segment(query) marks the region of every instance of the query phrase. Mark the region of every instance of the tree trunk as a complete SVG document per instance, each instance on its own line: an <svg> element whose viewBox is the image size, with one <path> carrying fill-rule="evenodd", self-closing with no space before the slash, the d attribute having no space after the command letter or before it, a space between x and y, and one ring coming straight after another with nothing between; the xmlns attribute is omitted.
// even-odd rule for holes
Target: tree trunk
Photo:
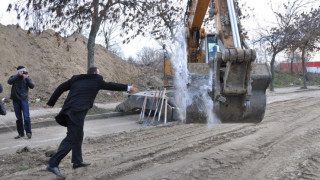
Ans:
<svg viewBox="0 0 320 180"><path fill-rule="evenodd" d="M290 72L291 76L293 73L293 69L294 55L295 55L294 51L292 51L292 55L290 67Z"/></svg>
<svg viewBox="0 0 320 180"><path fill-rule="evenodd" d="M109 50L109 39L105 34L105 39L106 49Z"/></svg>
<svg viewBox="0 0 320 180"><path fill-rule="evenodd" d="M98 10L99 4L99 0L94 0L93 3L94 10L94 14L92 18L92 22L90 32L87 46L88 52L88 57L87 57L88 62L87 67L88 69L93 66L94 66L94 53L95 41L97 33L100 27L100 25L102 21L102 16L99 16L98 11L99 13L99 8Z"/></svg>
<svg viewBox="0 0 320 180"><path fill-rule="evenodd" d="M100 18L99 17L96 21L96 23L92 23L90 32L87 46L88 52L88 68L92 67L93 65L94 67L94 53L95 41L97 33L99 29L100 23L101 25L101 20L98 20L102 18Z"/></svg>
<svg viewBox="0 0 320 180"><path fill-rule="evenodd" d="M307 81L306 77L307 79L306 74L305 57L305 48L303 48L302 51L302 62L303 76L303 88L306 89L307 89L306 79Z"/></svg>
<svg viewBox="0 0 320 180"><path fill-rule="evenodd" d="M271 76L271 81L269 87L270 91L274 91L274 65L276 54L273 54L272 57L270 64L271 74L272 78Z"/></svg>

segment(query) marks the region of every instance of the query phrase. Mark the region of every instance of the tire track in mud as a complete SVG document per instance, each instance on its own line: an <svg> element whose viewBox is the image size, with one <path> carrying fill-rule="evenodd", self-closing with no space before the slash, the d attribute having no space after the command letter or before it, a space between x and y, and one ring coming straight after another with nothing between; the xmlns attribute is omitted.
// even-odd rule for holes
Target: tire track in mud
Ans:
<svg viewBox="0 0 320 180"><path fill-rule="evenodd" d="M311 124L319 118L319 115L315 115L313 118L309 118L309 121L296 120L298 114L302 120L303 116L300 114L305 114L308 109L309 108L315 105L319 105L319 103L312 103L301 105L294 110L293 109L294 114L289 116L289 119L284 119L281 117L288 117L288 115L284 112L290 110L292 106L291 104L295 104L297 102L285 102L284 110L280 111L282 116L277 116L277 118L272 121L268 118L262 124L257 126L264 126L265 129L268 125L268 124L281 121L282 123L286 123L292 121L292 125L284 132L278 136L274 136L274 138L268 139L264 137L261 138L261 142L266 142L256 148L254 147L246 151L244 155L240 161L233 161L227 162L222 159L206 158L209 163L202 166L197 170L202 171L206 171L210 176L206 177L210 179L223 179L225 178L230 179L238 179L234 176L230 176L226 175L222 178L221 178L221 174L232 171L236 168L240 168L244 163L251 163L251 161L257 161L267 158L273 150L274 146L282 143L283 139L290 138L291 131L296 130L298 131L299 127L303 127L303 124L307 123ZM302 146L307 142L306 139L311 139L314 135L320 133L317 129L307 135L303 136L299 139L292 142L292 144L297 146L297 147ZM192 174L203 174L203 172L192 173L193 170L189 169L190 173L186 176L184 176L185 172L176 172L177 175L171 177L191 179L189 178L192 177ZM231 156L236 156L238 149L234 149ZM217 176L212 174L213 171L218 171ZM298 111L299 107L305 110L303 111ZM295 124L294 120L301 123ZM269 111L270 114L274 112ZM299 99L298 102L302 102ZM294 147L291 144L291 147L296 148ZM282 101L278 103L283 103ZM258 176L254 178L259 178ZM275 108L276 111L278 108ZM269 114L266 114L267 117ZM263 169L263 165L261 168Z"/></svg>
<svg viewBox="0 0 320 180"><path fill-rule="evenodd" d="M264 169L266 165L279 163L281 161L280 163L284 163L277 168L271 169L278 172L268 174L280 174L287 171L288 167L293 163L287 163L288 159L276 158L278 154L282 154L282 152L287 152L283 156L294 159L305 151L305 147L309 147L320 138L320 129L314 124L320 124L320 114L317 108L313 107L319 107L320 103L316 102L314 103L304 103L296 109L292 110L290 116L283 112L282 116L278 116L277 120L283 124L283 128L281 128L281 133L275 135L271 134L271 137L268 133L269 138L261 138L261 142L264 142L264 144L258 146L258 150L256 152L245 158L250 164L253 161L257 161L260 163L256 163L263 169ZM294 178L291 172L285 174L282 178L266 175L267 178L274 179L287 179L290 177ZM272 127L273 121L266 120L267 127ZM260 168L254 167L251 169L258 169ZM252 172L252 174L259 174L256 172ZM277 123L277 127L281 124ZM260 176L256 176L257 179ZM293 107L291 106L285 106L288 107Z"/></svg>
<svg viewBox="0 0 320 180"><path fill-rule="evenodd" d="M122 139L132 138L130 144L122 144L120 145L116 143L112 146L116 147L120 147L122 148L117 150L121 153L114 153L112 157L108 156L109 162L113 162L107 166L111 167L116 166L125 166L135 161L131 168L120 168L122 173L127 172L131 169L141 168L142 165L154 161L165 163L173 159L182 158L183 154L186 154L190 151L194 152L195 150L200 151L204 151L214 144L218 143L211 143L217 141L215 142L223 143L230 140L229 138L225 138L229 133L235 132L235 137L239 136L243 136L250 133L247 132L244 134L240 132L243 131L242 127L233 128L229 126L221 129L230 129L232 130L223 133L214 138L209 137L213 135L212 131L204 131L207 129L201 124L191 124L187 125L179 125L172 127L152 128L151 134L148 129L136 131L130 133L126 133ZM95 156L95 154L103 152L107 154L112 149L103 147L97 149L84 156ZM115 176L111 172L109 178ZM99 140L96 141L99 143L104 143ZM148 160L153 156L152 161ZM101 138L104 140L109 138ZM223 141L219 140L221 139L226 139ZM189 140L188 144L185 143ZM133 149L130 147L136 147ZM121 174L120 172L115 174ZM132 149L128 151L127 149ZM249 125L250 128L252 125Z"/></svg>
<svg viewBox="0 0 320 180"><path fill-rule="evenodd" d="M286 173L283 177L281 175L291 163L288 163L286 158L280 160L283 165L278 167L282 171L277 171L277 168L271 170L277 173L264 172L266 166L272 164L277 164L279 154L286 152L283 156L295 159L300 153L305 151L305 149L300 147L309 147L320 138L320 128L313 125L320 124L320 114L316 108L311 108L315 105L319 105L319 103L310 103L307 105L300 105L303 109L299 111L295 111L293 115L288 116L284 112L282 116L278 116L278 121L288 125L283 127L281 133L277 134L278 133L273 134L271 125L277 123L274 121L270 121L266 118L266 122L258 126L262 128L259 133L251 134L251 136L262 136L259 138L255 138L251 137L254 141L245 147L240 146L237 144L237 140L230 142L234 144L234 148L223 151L224 155L220 159L218 154L213 154L203 157L204 160L200 161L199 166L195 163L189 168L172 172L165 176L158 178L150 178L153 179L159 179L163 178L174 179L196 179L201 178L206 179L260 179L264 177L267 179L288 179L288 177L292 177L294 179L305 178L308 176L316 180L319 175L319 171L313 167L319 166L319 162L309 160L313 165L303 171L299 177L292 176L292 173ZM311 114L307 117L301 116L297 117L297 115L306 114ZM290 106L285 106L287 111ZM304 118L308 118L305 122ZM231 174L226 174L227 171ZM277 174L275 178L274 174ZM259 172L261 169L262 173Z"/></svg>
<svg viewBox="0 0 320 180"><path fill-rule="evenodd" d="M265 165L275 164L277 166L271 167L273 168L268 167L269 171L269 175L264 172L260 172L267 178L270 179L311 179L305 177L304 176L303 172L310 171L306 174L310 177L314 176L312 179L318 179L314 177L319 176L319 171L314 171L315 169L308 170L309 165L304 165L305 169L300 169L299 167L309 156L311 154L318 153L320 145L317 148L313 147L314 142L317 142L320 137L320 129L314 129L309 131L304 134L297 133L306 129L304 127L295 129L290 135L286 135L276 142L268 146L263 147L259 147L262 152L266 155L264 159L259 163L262 168ZM318 162L318 168L320 164ZM280 154L281 158L278 154ZM320 116L316 117L319 118ZM319 123L319 121L316 122ZM285 154L282 153L285 152Z"/></svg>
<svg viewBox="0 0 320 180"><path fill-rule="evenodd" d="M320 107L320 98L315 99L317 100L300 103L302 102L299 100L286 103L281 107L285 108L279 111L275 111L269 112L267 116L265 121L263 121L262 125L267 126L275 122L275 121L286 124L283 127L281 135L280 133L281 138L277 137L269 140L271 141L263 146L266 147L271 147L287 137L288 136L296 136L302 133L298 130L305 128L306 124L317 124L313 122L319 121L320 115L317 109L311 107ZM320 129L313 129L308 131L300 137L301 142L306 142L313 138L315 134L316 135L320 134ZM279 109L279 105L274 108ZM295 144L298 142L296 140ZM308 98L304 100L308 100ZM295 106L292 105L295 104Z"/></svg>
<svg viewBox="0 0 320 180"><path fill-rule="evenodd" d="M292 101L282 102L275 103L278 104L285 104L284 107L287 107L286 109L282 109L279 113L283 113L285 111L290 113L295 112L300 109L302 108L306 108L306 107L315 105L315 103L308 103L310 104L301 103L299 103L303 101L307 101L311 98L303 98L301 99L296 100ZM173 149L170 147L175 147L171 144L170 146L167 146L167 144L157 144L156 146L162 147L160 146L165 145L165 147L159 148L158 147L159 151L154 151L156 152L151 154L149 153L142 153L147 155L144 156L147 157L154 156L154 155L164 151L168 149ZM189 136L182 138L184 137L178 137L178 139L184 140L184 138L187 139L193 137L193 139L196 135L189 132L188 132ZM133 161L136 159L140 159L145 157L140 156L137 156L133 158L128 160L129 161ZM293 108L288 108L292 107L293 104L301 104L301 106L297 106L292 109ZM160 135L158 134L148 139L156 140L154 138ZM179 151L183 151L185 150L177 150L176 152L181 154L181 152ZM200 131L196 129L192 129L195 130L192 132L198 132ZM210 142L207 143L211 144L215 144L216 143ZM165 154L166 157L169 157L169 154ZM207 140L205 138L203 141L207 142ZM172 156L175 156L175 153L172 153ZM145 148L153 148L149 146ZM275 116L278 118L279 118L279 116ZM146 143L148 142L144 142L142 144ZM144 136L146 135L142 135L140 136ZM138 150L142 150L144 149L140 149ZM293 116L297 117L296 115ZM225 141L226 142L221 142L223 143L227 142ZM163 158L162 156L159 157ZM112 177L112 174L111 176L108 177ZM188 130L184 129L185 130L187 131ZM202 133L203 132L199 133L202 134ZM143 141L147 139L142 140ZM138 165L141 166L141 164ZM229 134L230 136L230 131ZM250 134L249 132L248 135ZM119 174L121 173L116 173Z"/></svg>
<svg viewBox="0 0 320 180"><path fill-rule="evenodd" d="M320 179L320 152L319 154L320 146L320 141L319 143L320 135L320 128L315 126L309 125L305 130L299 133L298 128L292 133L296 137L288 138L286 143L282 143L291 148L295 150L292 156L295 161L287 165L292 167L284 173L279 177L282 178L290 177L293 179ZM315 124L320 124L320 115L319 115L313 119L318 123Z"/></svg>
<svg viewBox="0 0 320 180"><path fill-rule="evenodd" d="M312 180L316 179L320 179L320 153L318 152L319 153L315 153L309 156L308 159L299 164L299 169L298 169L300 173L298 173L298 177L302 179L308 179Z"/></svg>
<svg viewBox="0 0 320 180"><path fill-rule="evenodd" d="M279 117L297 116L297 112L300 112L301 110L315 106L320 107L320 98L312 98L306 97L308 98L302 97L304 98L300 98L289 101L285 101L277 102L271 104L267 106L266 111L266 113L264 119L262 123L274 121L279 121ZM302 113L298 113L298 117L305 115Z"/></svg>
<svg viewBox="0 0 320 180"><path fill-rule="evenodd" d="M155 163L161 164L170 163L170 162L185 158L188 154L192 153L203 152L221 144L225 143L244 136L255 133L257 129L253 125L249 125L234 130L220 133L213 136L211 132L202 133L197 135L193 135L192 140L188 142L188 144L185 143L183 138L179 138L176 140L177 142L166 144L166 146L162 147L163 144L157 147L153 147L152 153L146 154L145 153L141 156L135 156L132 158L126 159L107 170L109 173L101 172L97 174L101 174L95 178L104 179L114 179L125 175L131 172L151 166ZM205 137L198 138L196 137L201 135Z"/></svg>

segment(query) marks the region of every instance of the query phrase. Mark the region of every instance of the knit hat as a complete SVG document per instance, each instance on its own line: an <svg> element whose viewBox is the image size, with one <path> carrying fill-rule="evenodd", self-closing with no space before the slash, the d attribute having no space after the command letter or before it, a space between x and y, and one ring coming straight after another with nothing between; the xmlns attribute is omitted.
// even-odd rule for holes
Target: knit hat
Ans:
<svg viewBox="0 0 320 180"><path fill-rule="evenodd" d="M18 66L17 69L18 72L25 71L26 71L25 67L23 66Z"/></svg>

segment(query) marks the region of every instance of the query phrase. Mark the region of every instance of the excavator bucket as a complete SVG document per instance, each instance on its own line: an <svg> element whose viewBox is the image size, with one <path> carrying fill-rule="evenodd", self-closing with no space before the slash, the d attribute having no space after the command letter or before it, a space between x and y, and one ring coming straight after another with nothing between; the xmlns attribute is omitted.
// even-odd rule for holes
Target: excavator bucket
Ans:
<svg viewBox="0 0 320 180"><path fill-rule="evenodd" d="M251 91L250 96L244 95L230 95L226 96L226 102L216 101L215 104L215 112L222 122L243 123L248 122L253 123L257 123L261 122L264 116L266 105L266 96L265 92L270 82L271 76L268 66L265 64L252 64L251 78Z"/></svg>
<svg viewBox="0 0 320 180"><path fill-rule="evenodd" d="M220 121L223 123L257 123L261 122L264 116L266 105L266 96L265 92L270 82L271 78L269 67L265 64L252 64L252 67L250 75L251 82L249 86L252 90L242 90L242 86L240 86L234 83L236 88L233 90L240 89L239 93L236 91L232 93L227 94L223 94L219 87L213 87L213 92L208 92L208 96L210 97L214 104L212 110ZM204 108L208 108L205 103L203 99L198 96L194 96L193 102L194 103L187 107L187 115L185 121L187 123L198 122L207 122L207 115ZM195 86L189 86L189 92L197 92L199 91L198 87L205 82L208 82L208 76L204 75L203 72L208 71L209 68L206 68L204 64L196 63L189 67L189 71L196 73L198 69L202 69L200 73L198 70L198 77L194 79L192 83ZM221 78L214 75L213 86L220 85L220 80L215 78ZM214 95L215 93L220 95L216 96ZM229 88L227 92L230 92L230 88ZM247 91L250 91L248 96Z"/></svg>
<svg viewBox="0 0 320 180"><path fill-rule="evenodd" d="M242 83L236 83L236 80L230 81L234 83L234 86L228 85L234 89L229 88L224 94L224 85L226 80L222 81L226 78L220 77L221 72L217 68L215 73L220 75L213 75L213 86L211 92L207 92L209 97L213 102L213 108L212 110L221 122L243 123L244 122L259 123L263 119L266 106L266 96L265 92L271 80L271 74L267 64L256 64L252 63L251 73L249 73L250 77L249 87L243 90L243 86L238 85ZM188 88L189 93L190 92L198 93L200 86L208 82L210 68L207 63L194 63L188 65L188 69L193 75L191 84ZM193 103L187 107L187 113L185 121L186 123L199 122L207 122L207 114L205 110L206 108L210 108L206 104L201 96L194 96ZM241 78L245 74L246 74L244 69L242 69L241 75L233 78Z"/></svg>

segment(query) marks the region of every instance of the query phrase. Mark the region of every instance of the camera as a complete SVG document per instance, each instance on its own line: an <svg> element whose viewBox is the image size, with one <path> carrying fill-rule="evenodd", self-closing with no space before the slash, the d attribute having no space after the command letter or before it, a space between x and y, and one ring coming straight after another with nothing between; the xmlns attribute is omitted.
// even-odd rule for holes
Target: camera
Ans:
<svg viewBox="0 0 320 180"><path fill-rule="evenodd" d="M23 70L23 74L28 75L28 72L24 71Z"/></svg>

